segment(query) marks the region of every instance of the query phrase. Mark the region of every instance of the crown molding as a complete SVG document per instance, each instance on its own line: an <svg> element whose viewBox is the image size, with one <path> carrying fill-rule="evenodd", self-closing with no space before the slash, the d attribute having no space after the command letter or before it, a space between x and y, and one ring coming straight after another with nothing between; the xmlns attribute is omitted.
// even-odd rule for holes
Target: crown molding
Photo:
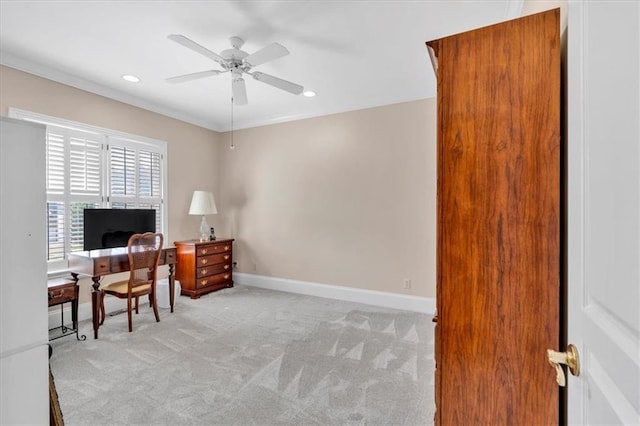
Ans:
<svg viewBox="0 0 640 426"><path fill-rule="evenodd" d="M216 123L208 122L189 116L174 109L169 108L96 83L76 76L61 70L46 66L41 64L7 52L3 52L0 56L0 64L12 68L91 93L121 102L184 122L218 132L220 132L220 126Z"/></svg>

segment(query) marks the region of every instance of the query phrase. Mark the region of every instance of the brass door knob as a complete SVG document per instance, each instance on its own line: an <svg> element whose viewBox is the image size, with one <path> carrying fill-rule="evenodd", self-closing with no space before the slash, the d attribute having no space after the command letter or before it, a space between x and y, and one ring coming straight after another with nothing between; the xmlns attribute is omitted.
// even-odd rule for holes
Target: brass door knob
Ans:
<svg viewBox="0 0 640 426"><path fill-rule="evenodd" d="M563 387L566 386L566 380L564 371L561 366L561 364L567 365L572 375L579 376L580 372L580 366L578 350L573 344L569 344L566 352L557 352L550 349L547 350L548 358L550 365L556 369L556 380L559 386Z"/></svg>

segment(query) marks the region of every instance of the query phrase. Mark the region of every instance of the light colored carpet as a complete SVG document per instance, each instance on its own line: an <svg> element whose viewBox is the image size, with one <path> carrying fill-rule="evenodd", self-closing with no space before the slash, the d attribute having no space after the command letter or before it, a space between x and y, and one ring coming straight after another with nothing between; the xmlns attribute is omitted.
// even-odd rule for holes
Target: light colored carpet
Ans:
<svg viewBox="0 0 640 426"><path fill-rule="evenodd" d="M50 361L66 425L147 425L426 425L433 424L433 326L429 315L243 286L236 286L192 300L183 296L178 299L173 315L166 309L160 309L161 321L156 323L151 309L145 304L133 319L134 331L128 334L126 314L108 316L100 330L100 340L94 340L89 321L80 322L80 330L88 339L82 343L69 336L52 342L53 354Z"/></svg>

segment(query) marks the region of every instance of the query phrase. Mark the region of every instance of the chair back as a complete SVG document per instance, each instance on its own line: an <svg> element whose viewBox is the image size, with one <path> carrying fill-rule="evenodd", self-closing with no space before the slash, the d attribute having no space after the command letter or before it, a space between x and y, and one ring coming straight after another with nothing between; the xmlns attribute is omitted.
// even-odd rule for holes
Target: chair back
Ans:
<svg viewBox="0 0 640 426"><path fill-rule="evenodd" d="M163 244L163 234L150 232L142 234L135 234L131 236L128 242L128 254L130 269L130 274L128 290L130 294L135 291L137 287L148 284L155 288L157 266Z"/></svg>

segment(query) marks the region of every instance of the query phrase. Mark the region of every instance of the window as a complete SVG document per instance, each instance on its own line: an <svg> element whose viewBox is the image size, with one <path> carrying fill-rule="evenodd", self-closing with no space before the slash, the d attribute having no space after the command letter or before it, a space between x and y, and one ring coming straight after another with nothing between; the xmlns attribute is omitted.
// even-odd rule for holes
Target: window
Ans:
<svg viewBox="0 0 640 426"><path fill-rule="evenodd" d="M88 208L151 208L156 210L156 230L166 233L166 209L164 205L166 182L166 142L159 141L19 110L11 108L9 116L42 123L47 126L46 152L47 228L47 259L50 271L67 269L67 253L83 250L83 209Z"/></svg>

